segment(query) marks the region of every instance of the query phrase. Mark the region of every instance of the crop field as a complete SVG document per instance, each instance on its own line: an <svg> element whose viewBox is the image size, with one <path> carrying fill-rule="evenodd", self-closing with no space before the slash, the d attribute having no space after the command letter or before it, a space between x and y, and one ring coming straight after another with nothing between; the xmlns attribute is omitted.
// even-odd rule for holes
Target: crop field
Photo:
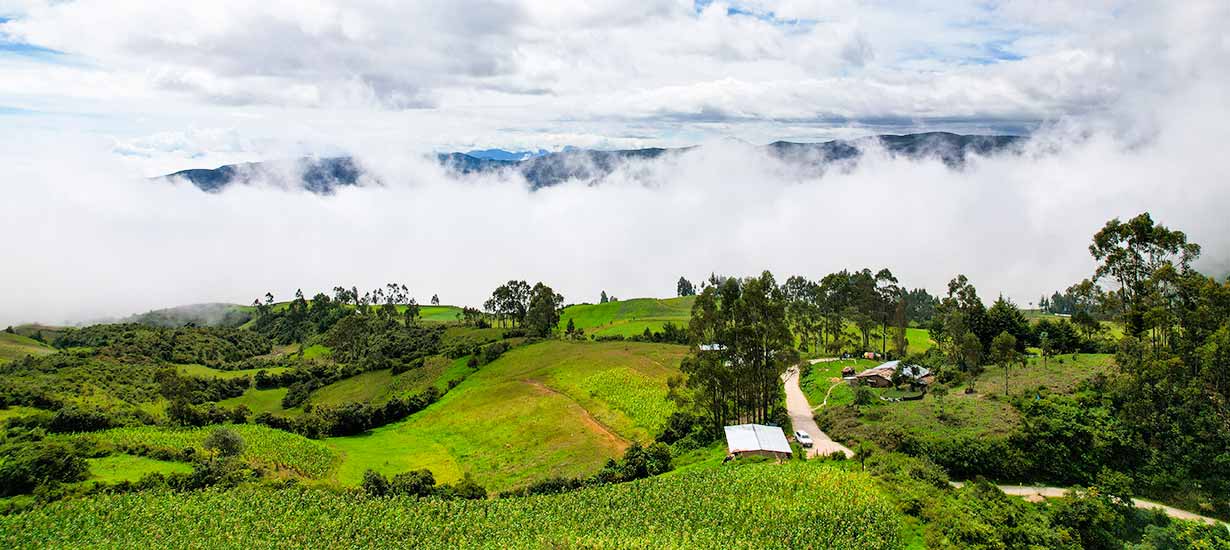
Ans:
<svg viewBox="0 0 1230 550"><path fill-rule="evenodd" d="M134 482L151 473L169 474L174 473L190 473L194 470L191 465L186 463L165 461L139 456L115 453L104 457L88 459L90 477L85 483L96 483L111 484L123 481Z"/></svg>
<svg viewBox="0 0 1230 550"><path fill-rule="evenodd" d="M626 342L588 343L549 341L515 349L480 369L430 407L404 421L379 428L365 435L329 439L328 444L345 456L336 476L342 484L356 485L367 467L389 475L416 468L430 468L442 482L453 481L468 471L482 484L495 491L518 487L550 476L592 475L607 459L620 454L633 438L648 443L672 409L665 399L665 380L676 372L686 347Z"/></svg>
<svg viewBox="0 0 1230 550"><path fill-rule="evenodd" d="M229 492L210 490L181 494L158 492L102 496L59 502L26 512L0 517L0 545L8 548L83 547L144 547L152 540L165 547L254 547L575 548L774 548L885 549L900 547L901 516L868 476L855 472L844 472L821 463L793 462L781 465L763 463L694 470L671 476L598 487L558 495L479 501L417 501L407 497L377 498L307 489L272 490L247 487Z"/></svg>
<svg viewBox="0 0 1230 550"><path fill-rule="evenodd" d="M28 337L4 332L0 332L0 364L30 355L43 355L54 353L55 349Z"/></svg>
<svg viewBox="0 0 1230 550"><path fill-rule="evenodd" d="M287 470L309 478L321 478L326 476L333 467L336 457L323 443L311 440L298 435L253 424L224 425L243 438L246 445L241 458L247 462L281 470ZM88 438L119 448L142 445L159 449L166 449L179 452L187 448L193 448L200 452L205 439L216 427L181 429L171 429L155 427L139 427L135 428L122 428L63 437Z"/></svg>
<svg viewBox="0 0 1230 550"><path fill-rule="evenodd" d="M646 327L659 331L665 322L670 321L682 326L686 326L691 316L691 308L696 297L679 297L666 299L646 298L639 298L599 304L580 304L567 307L561 315L560 328L565 328L571 319L577 328L583 328L588 334L605 335L621 334L625 336L641 334Z"/></svg>

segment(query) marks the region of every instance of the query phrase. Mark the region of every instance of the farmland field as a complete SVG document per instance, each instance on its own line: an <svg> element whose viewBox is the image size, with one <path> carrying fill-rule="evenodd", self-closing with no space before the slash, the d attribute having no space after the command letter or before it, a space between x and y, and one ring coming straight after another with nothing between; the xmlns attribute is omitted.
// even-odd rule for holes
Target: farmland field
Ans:
<svg viewBox="0 0 1230 550"><path fill-rule="evenodd" d="M233 431L245 440L246 446L241 458L247 462L272 468L287 470L311 478L323 478L333 468L336 457L324 444L287 432L250 424L222 426ZM190 447L201 453L204 440L216 427L180 429L171 429L155 427L139 427L135 428L120 428L98 432L60 437L71 438L88 438L121 449L134 446L143 446L180 452Z"/></svg>
<svg viewBox="0 0 1230 550"><path fill-rule="evenodd" d="M356 485L367 467L388 474L429 467L441 481L453 481L467 471L489 489L504 490L548 477L592 474L609 458L620 454L633 438L648 443L672 409L665 401L665 379L676 372L685 347L639 343L579 343L549 341L515 349L480 369L430 407L404 421L375 429L364 435L328 439L328 444L345 456L336 476L344 484Z"/></svg>
<svg viewBox="0 0 1230 550"><path fill-rule="evenodd" d="M836 470L823 463L779 464L731 465L556 495L481 501L417 501L407 497L374 498L307 489L270 490L249 487L228 492L211 490L182 494L159 492L100 496L54 503L28 512L0 517L0 544L7 548L108 546L143 547L154 533L160 546L307 547L319 548L403 546L421 548L494 547L541 548L775 548L886 549L900 546L901 516L866 474Z"/></svg>

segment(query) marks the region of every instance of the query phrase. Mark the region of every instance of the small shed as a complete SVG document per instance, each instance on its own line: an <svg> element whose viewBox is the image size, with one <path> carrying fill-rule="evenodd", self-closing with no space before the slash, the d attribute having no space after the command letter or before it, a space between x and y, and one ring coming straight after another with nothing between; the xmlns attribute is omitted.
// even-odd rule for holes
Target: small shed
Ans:
<svg viewBox="0 0 1230 550"><path fill-rule="evenodd" d="M792 455L792 451L783 431L780 427L755 424L743 424L725 427L725 434L729 453L735 457L750 455L768 456L780 459L788 459Z"/></svg>

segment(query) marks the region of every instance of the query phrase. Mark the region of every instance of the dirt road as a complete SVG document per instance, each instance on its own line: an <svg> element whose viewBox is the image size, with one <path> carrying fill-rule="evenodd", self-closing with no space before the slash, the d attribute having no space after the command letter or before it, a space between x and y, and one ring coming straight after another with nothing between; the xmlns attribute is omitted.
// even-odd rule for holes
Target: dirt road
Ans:
<svg viewBox="0 0 1230 550"><path fill-rule="evenodd" d="M814 419L812 409L805 395L799 386L798 367L792 367L782 376L785 388L787 407L794 429L804 431L810 435L814 443L812 448L808 450L808 456L826 455L839 451L845 453L847 457L852 457L853 453L850 449L834 441L826 434L820 430Z"/></svg>
<svg viewBox="0 0 1230 550"><path fill-rule="evenodd" d="M1056 498L1064 496L1068 489L1056 487L1038 486L997 485L1005 494L1022 497L1034 502L1047 498ZM1137 508L1148 509L1157 509L1163 511L1168 517L1192 521L1199 521L1213 525L1224 524L1218 520L1150 501L1138 499L1133 499L1133 503ZM959 487L964 484L961 482L950 482L954 486Z"/></svg>

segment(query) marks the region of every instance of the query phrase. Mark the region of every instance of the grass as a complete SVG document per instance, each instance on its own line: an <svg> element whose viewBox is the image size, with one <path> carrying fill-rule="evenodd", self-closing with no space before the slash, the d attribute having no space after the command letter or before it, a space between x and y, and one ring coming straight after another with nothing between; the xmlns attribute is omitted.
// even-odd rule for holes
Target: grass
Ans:
<svg viewBox="0 0 1230 550"><path fill-rule="evenodd" d="M186 463L165 461L139 456L116 453L104 457L87 459L90 475L85 483L100 483L111 484L123 481L134 482L149 474L156 473L166 474L179 473L190 473L194 470L191 465Z"/></svg>
<svg viewBox="0 0 1230 550"><path fill-rule="evenodd" d="M149 492L65 500L0 518L0 547L13 548L145 547L156 534L156 547L464 548L827 548L837 550L898 548L901 544L902 515L868 474L842 471L820 462L731 465L553 495L478 501L417 500L409 497L369 498L356 494L314 490L247 487L231 491Z"/></svg>
<svg viewBox="0 0 1230 550"><path fill-rule="evenodd" d="M231 370L220 370L196 364L182 364L177 366L177 370L181 375L190 376L201 378L221 378L225 379L249 377L255 376L261 369ZM263 369L269 374L275 374L290 370L286 367L272 367L274 368Z"/></svg>
<svg viewBox="0 0 1230 550"><path fill-rule="evenodd" d="M266 412L275 413L287 413L283 409L281 403L288 392L288 388L281 388L263 389L249 388L243 395L221 401L217 404L224 407L233 408L243 404L255 414Z"/></svg>
<svg viewBox="0 0 1230 550"><path fill-rule="evenodd" d="M28 355L46 355L55 352L55 349L26 336L4 332L0 332L0 363L6 362L22 358Z"/></svg>
<svg viewBox="0 0 1230 550"><path fill-rule="evenodd" d="M828 432L830 436L848 441L863 439L879 440L894 431L945 438L969 437L986 438L1004 437L1015 431L1020 421L1020 415L1004 395L1003 369L993 366L987 366L974 385L977 391L966 395L964 385L952 388L942 400L931 394L920 400L872 404L857 416L838 410L824 412L835 424ZM1008 385L1011 395L1041 391L1070 394L1081 382L1111 369L1112 356L1097 354L1082 354L1048 358L1045 365L1040 358L1030 358L1025 369L1017 367L1009 370ZM889 389L876 390L879 395L901 397Z"/></svg>
<svg viewBox="0 0 1230 550"><path fill-rule="evenodd" d="M841 372L843 368L853 367L856 373L883 363L879 361L860 359L846 359L844 360L830 361L817 363L811 366L811 371L808 376L800 380L800 387L808 399L810 405L814 408L824 403L826 394L833 388L829 398L829 406L847 405L853 402L853 391L841 381ZM834 388L837 383L841 385Z"/></svg>
<svg viewBox="0 0 1230 550"><path fill-rule="evenodd" d="M584 329L587 334L604 335L614 335L618 334L626 336L641 334L646 327L659 331L665 322L670 321L685 327L690 319L692 305L695 300L694 296L664 299L650 298L639 298L599 304L580 304L566 307L561 315L560 328L564 329L571 319L577 328Z"/></svg>
<svg viewBox="0 0 1230 550"><path fill-rule="evenodd" d="M321 344L315 344L304 349L303 348L302 357L304 360L311 359L326 358L331 355L331 349Z"/></svg>
<svg viewBox="0 0 1230 550"><path fill-rule="evenodd" d="M220 427L232 430L244 440L245 448L240 457L247 462L271 468L284 473L313 478L322 478L329 474L336 462L336 455L324 444L292 433L252 424L229 425L179 429L150 426L111 429L98 432L60 436L67 439L87 439L120 451L132 445L181 452L190 447L203 453L203 443L212 432Z"/></svg>
<svg viewBox="0 0 1230 550"><path fill-rule="evenodd" d="M430 468L440 480L451 481L468 472L489 489L500 490L521 486L547 477L587 475L596 472L607 459L620 454L632 438L648 443L672 409L664 406L666 378L676 373L686 347L655 344L614 342L602 343L547 341L512 350L471 375L432 406L402 422L379 428L365 435L328 439L329 445L345 456L336 477L342 484L356 485L367 468L391 474L417 468ZM454 363L446 372L458 368Z"/></svg>
<svg viewBox="0 0 1230 550"><path fill-rule="evenodd" d="M6 419L33 415L44 412L50 412L38 408L22 406L11 406L11 407L0 409L0 423L3 423Z"/></svg>

